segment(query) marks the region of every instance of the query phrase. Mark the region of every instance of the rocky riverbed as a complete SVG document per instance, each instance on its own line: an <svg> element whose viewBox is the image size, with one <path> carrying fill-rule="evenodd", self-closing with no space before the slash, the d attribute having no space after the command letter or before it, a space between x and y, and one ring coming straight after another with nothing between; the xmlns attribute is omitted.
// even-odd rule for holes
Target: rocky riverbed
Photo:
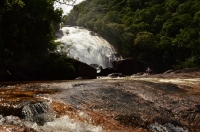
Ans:
<svg viewBox="0 0 200 132"><path fill-rule="evenodd" d="M34 132L73 131L91 132L112 131L122 132L135 131L146 132L150 131L157 132L169 131L182 132L193 132L200 131L200 76L199 72L181 72L183 73L171 74L143 75L138 76L138 75L120 78L116 78L102 77L97 79L87 80L62 81L40 82L28 82L0 83L0 93L1 97L0 102L0 131L12 131L21 132L30 131Z"/></svg>

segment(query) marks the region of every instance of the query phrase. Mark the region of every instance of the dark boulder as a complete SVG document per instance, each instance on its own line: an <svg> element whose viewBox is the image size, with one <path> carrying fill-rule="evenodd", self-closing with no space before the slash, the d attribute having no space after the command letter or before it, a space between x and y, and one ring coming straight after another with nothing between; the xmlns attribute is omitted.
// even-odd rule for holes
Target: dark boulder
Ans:
<svg viewBox="0 0 200 132"><path fill-rule="evenodd" d="M145 71L147 66L146 65L144 62L131 58L129 58L125 59L116 61L113 61L113 68L117 70L118 72L123 74L126 75L130 75L135 74L139 72L143 72Z"/></svg>
<svg viewBox="0 0 200 132"><path fill-rule="evenodd" d="M99 65L97 64L91 64L89 65L96 69L98 69Z"/></svg>
<svg viewBox="0 0 200 132"><path fill-rule="evenodd" d="M77 77L81 77L85 79L96 79L97 75L97 70L93 67L87 64L74 59L69 59L69 61L73 66L75 69L75 76Z"/></svg>

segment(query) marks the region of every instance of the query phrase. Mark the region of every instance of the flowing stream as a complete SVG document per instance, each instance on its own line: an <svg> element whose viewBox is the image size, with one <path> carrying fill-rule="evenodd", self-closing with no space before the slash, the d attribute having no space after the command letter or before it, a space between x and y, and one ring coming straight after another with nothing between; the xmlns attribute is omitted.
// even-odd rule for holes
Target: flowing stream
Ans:
<svg viewBox="0 0 200 132"><path fill-rule="evenodd" d="M135 77L111 78L106 77L92 80L55 81L47 82L40 82L0 83L0 132L23 132L27 131L32 132L102 132L107 130L110 131L139 131L166 132L170 131L183 132L188 132L190 128L194 128L194 131L198 131L200 116L198 111L200 110L199 101L200 87L200 78L194 78L182 79L176 78L172 79L168 78L139 78ZM195 116L194 120L189 119L194 116ZM174 118L174 115L178 117L178 119ZM190 115L185 118L184 115ZM186 124L193 124L190 126Z"/></svg>
<svg viewBox="0 0 200 132"><path fill-rule="evenodd" d="M0 83L0 132L26 132L24 131L32 132L101 132L103 128L99 125L94 125L90 122L84 121L79 121L80 119L85 120L86 118L91 121L91 117L82 112L73 113L71 109L64 103L58 103L62 100L58 99L54 99L50 96L53 94L60 93L58 89L63 88L66 86L67 89L73 87L69 84L68 86L66 82L64 87L62 82L50 83L43 83L25 82L25 84L21 83L9 83L4 84ZM73 119L70 115L76 115ZM59 99L62 96L58 96Z"/></svg>
<svg viewBox="0 0 200 132"><path fill-rule="evenodd" d="M86 29L79 27L63 27L62 29L56 32L57 41L61 42L61 44L62 45L58 46L58 51L62 54L67 54L71 57L79 60L90 65L91 64L96 64L103 67L103 68L108 67L112 67L112 63L114 60L118 60L121 59L120 55L118 54L112 45L111 45L104 39L95 33Z"/></svg>

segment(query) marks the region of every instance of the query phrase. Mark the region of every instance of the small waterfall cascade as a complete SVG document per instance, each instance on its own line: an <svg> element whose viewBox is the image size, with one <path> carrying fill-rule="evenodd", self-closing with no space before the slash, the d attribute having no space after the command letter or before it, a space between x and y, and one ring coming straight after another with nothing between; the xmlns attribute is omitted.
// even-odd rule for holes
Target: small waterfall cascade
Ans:
<svg viewBox="0 0 200 132"><path fill-rule="evenodd" d="M118 60L121 59L120 55L115 51L114 47L109 44L106 40L99 36L95 33L86 29L79 27L63 27L62 29L56 32L55 36L57 37L57 41L61 42L61 44L62 45L58 46L58 51L63 54L63 53L68 54L71 58L78 59L78 60L88 64L96 64L103 67L103 68L108 67L112 67L112 63L114 60Z"/></svg>
<svg viewBox="0 0 200 132"><path fill-rule="evenodd" d="M0 97L1 95L0 104L0 132L59 132L98 132L102 132L103 130L102 126L93 124L92 119L87 113L83 114L81 111L76 113L72 107L68 107L68 105L64 103L58 98L54 98L52 94L57 94L58 90L61 85L60 84L55 87L51 87L51 86L47 84L41 83L24 82L24 84L20 82L15 82L10 84L4 83L0 83ZM69 86L71 89L72 87L70 84ZM69 116L73 114L75 116ZM68 88L68 83L67 86Z"/></svg>
<svg viewBox="0 0 200 132"><path fill-rule="evenodd" d="M86 122L79 122L75 120L69 118L69 116L63 116L59 118L57 118L53 121L52 122L48 122L41 126L36 124L26 123L26 125L27 127L32 128L38 132L101 132L103 131L101 126L95 126Z"/></svg>
<svg viewBox="0 0 200 132"><path fill-rule="evenodd" d="M14 115L4 116L0 114L0 132L10 132L17 131L22 132L26 131L43 132L55 132L59 131L66 132L94 132L101 132L103 131L101 125L97 126L91 124L93 123L85 121L83 122L84 121L79 121L71 118L67 115L59 116L61 117L56 117L56 112L52 109L51 104L51 102L46 102L39 101L35 102L31 102L27 103L22 106L22 109L18 109L19 111L19 115L13 116ZM90 120L92 119L81 111L77 116L78 116L83 119L87 118Z"/></svg>

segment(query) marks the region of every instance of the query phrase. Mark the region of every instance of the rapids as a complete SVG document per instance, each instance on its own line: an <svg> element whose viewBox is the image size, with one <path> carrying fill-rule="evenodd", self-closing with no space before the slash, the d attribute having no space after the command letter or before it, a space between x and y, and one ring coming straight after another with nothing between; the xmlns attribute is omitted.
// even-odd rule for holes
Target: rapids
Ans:
<svg viewBox="0 0 200 132"><path fill-rule="evenodd" d="M95 33L86 29L79 27L63 27L62 29L56 32L57 41L61 42L61 44L62 45L58 46L58 51L62 54L67 54L72 58L78 59L79 60L90 65L91 64L99 64L97 65L104 67L102 68L108 67L112 67L112 62L115 60L121 59L120 55L118 54L112 45L111 45L104 39Z"/></svg>
<svg viewBox="0 0 200 132"><path fill-rule="evenodd" d="M65 84L64 85L60 82L52 83L54 82L48 83L25 82L23 83L11 83L5 84L0 83L0 132L59 132L101 132L103 128L99 125L93 125L91 122L83 121L79 121L80 119L84 120L87 118L88 121L92 118L83 112L71 113L72 108L70 108L65 104L60 102L56 98L56 100L52 98L51 94L55 94L61 90L63 87L70 88L73 86ZM71 118L72 114L76 117ZM67 110L68 114L65 113Z"/></svg>

